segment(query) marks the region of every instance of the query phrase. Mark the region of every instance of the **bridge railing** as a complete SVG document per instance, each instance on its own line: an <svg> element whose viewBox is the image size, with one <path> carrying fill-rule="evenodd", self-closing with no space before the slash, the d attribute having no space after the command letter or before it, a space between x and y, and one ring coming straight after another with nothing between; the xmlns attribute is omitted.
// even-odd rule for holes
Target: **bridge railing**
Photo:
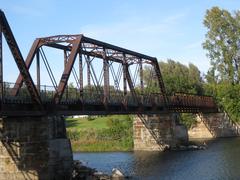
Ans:
<svg viewBox="0 0 240 180"><path fill-rule="evenodd" d="M159 94L138 94L135 98L129 91L125 94L121 91L110 90L109 95L107 100L109 104L120 104L124 103L128 105L136 106L140 103L148 106L155 105L159 105L164 106L164 101L163 97ZM104 95L103 91L98 91L90 89L85 89L81 92L78 88L67 87L64 93L62 98L61 103L68 103L80 101L83 103L96 104L102 104L104 101ZM23 85L19 90L18 94L15 97L12 93L15 87L15 83L3 82L3 103L32 103L31 98L27 90L26 86ZM56 90L53 86L49 86L44 85L39 87L38 89L41 99L43 103L53 103L54 98Z"/></svg>
<svg viewBox="0 0 240 180"><path fill-rule="evenodd" d="M148 94L138 94L134 96L128 91L125 95L122 91L110 90L107 100L103 98L106 97L101 89L98 91L89 89L85 89L81 92L78 88L67 87L63 95L62 99L60 103L64 104L79 103L85 104L100 105L106 103L110 105L116 105L137 106L142 105L145 107L164 107L164 97L160 94L156 93ZM212 97L208 96L200 96L187 94L177 93L172 96L168 96L169 101L167 106L171 109L213 109L217 107ZM3 85L3 103L15 103L19 104L33 103L27 89L24 85L20 88L17 96L13 96L11 92L14 88L15 83L6 83L6 81ZM53 86L41 86L38 89L42 102L46 104L53 103L54 98L56 90Z"/></svg>
<svg viewBox="0 0 240 180"><path fill-rule="evenodd" d="M189 94L182 94L178 93L173 96L170 96L169 99L169 106L173 108L176 107L194 108L200 108L198 109L206 108L204 109L211 108L216 108L216 105L214 101L213 97L209 96L201 96Z"/></svg>
<svg viewBox="0 0 240 180"><path fill-rule="evenodd" d="M14 90L14 85L16 84L12 83L4 82L3 85L3 96L2 94L3 100L2 98L3 103L32 103L32 100L26 87L20 89L18 95L19 96L13 96L12 93L13 88Z"/></svg>

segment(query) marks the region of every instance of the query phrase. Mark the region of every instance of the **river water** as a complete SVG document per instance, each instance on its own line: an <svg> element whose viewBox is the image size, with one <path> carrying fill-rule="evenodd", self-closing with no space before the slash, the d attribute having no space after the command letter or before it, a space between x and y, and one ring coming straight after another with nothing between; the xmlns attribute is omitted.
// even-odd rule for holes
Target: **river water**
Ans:
<svg viewBox="0 0 240 180"><path fill-rule="evenodd" d="M164 179L168 180L175 179L180 180L207 179L240 179L240 138L225 138L206 142L208 146L206 150L179 151L163 152L121 152L87 153L74 153L74 159L79 160L91 167L106 173L111 173L112 168L119 168L124 174L132 177L132 179Z"/></svg>

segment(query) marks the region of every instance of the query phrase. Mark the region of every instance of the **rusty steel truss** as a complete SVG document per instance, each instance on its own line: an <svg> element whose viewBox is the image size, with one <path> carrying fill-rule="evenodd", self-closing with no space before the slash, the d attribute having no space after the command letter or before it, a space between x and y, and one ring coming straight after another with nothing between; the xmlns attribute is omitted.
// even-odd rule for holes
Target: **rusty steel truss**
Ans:
<svg viewBox="0 0 240 180"><path fill-rule="evenodd" d="M148 56L132 51L109 44L96 40L86 37L80 34L81 35L63 35L47 37L43 38L39 38L35 40L29 53L26 60L26 65L29 70L32 63L35 55L39 58L38 54L42 47L46 46L58 49L63 51L65 55L64 57L65 65L60 81L58 84L54 97L54 101L56 104L60 103L71 72L74 64L76 60L77 54L79 57L79 82L80 92L83 93L84 86L83 85L83 76L82 63L84 58L87 64L88 68L91 68L91 63L95 57L103 61L103 75L104 83L103 88L104 96L103 98L105 105L108 101L109 95L109 85L110 87L109 79L109 75L110 67L112 63L117 63L122 66L123 80L123 86L124 94L127 95L127 83L128 85L133 97L137 100L137 95L130 74L129 70L129 66L136 64L140 67L139 71L140 79L141 86L140 87L142 92L144 90L143 81L143 65L150 65L154 69L156 78L159 85L159 89L164 98L164 103L167 104L167 98L160 70L158 64L157 59L153 57ZM21 75L19 75L15 85L13 95L16 96L23 82L23 79ZM88 83L90 76L92 70L93 77L95 73L93 68L88 70ZM95 85L99 87L100 81L99 83L95 76ZM119 82L119 79L114 79L118 82ZM40 78L38 72L38 79ZM39 87L39 84L36 86ZM139 104L142 102L138 102Z"/></svg>
<svg viewBox="0 0 240 180"><path fill-rule="evenodd" d="M216 111L216 106L212 97L179 94L174 96L167 96L158 62L156 58L129 50L87 37L81 34L75 35L61 35L39 38L35 40L25 61L25 63L18 47L4 13L0 10L0 74L1 114L6 115L13 114L14 108L14 115L32 114L33 115L47 114L51 113L64 115L77 114L148 114L165 113L170 111L179 112L197 112L201 111L210 112ZM4 83L3 79L2 50L2 33L3 33L17 65L20 72L19 76L14 84ZM58 59L55 63L63 62L64 66L58 83L56 80L56 72L53 71L47 57L46 49L54 49L62 53L62 58ZM43 65L46 69L52 84L51 90L47 89L41 82L41 68ZM34 60L36 60L36 82L35 84L29 72ZM76 82L74 87L69 87L69 79L72 74Z"/></svg>

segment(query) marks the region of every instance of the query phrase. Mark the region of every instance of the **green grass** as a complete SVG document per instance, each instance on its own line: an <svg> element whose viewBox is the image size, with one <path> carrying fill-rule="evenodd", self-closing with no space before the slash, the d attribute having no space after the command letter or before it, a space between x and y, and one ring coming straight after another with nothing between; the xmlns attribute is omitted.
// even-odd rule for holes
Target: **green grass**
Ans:
<svg viewBox="0 0 240 180"><path fill-rule="evenodd" d="M114 115L110 116L104 116L94 117L94 116L86 118L66 118L67 134L71 141L73 151L77 152L78 151L119 151L131 151L133 147L132 126L132 122L131 118L125 115Z"/></svg>
<svg viewBox="0 0 240 180"><path fill-rule="evenodd" d="M84 129L92 129L90 128L97 129L101 129L108 128L107 126L107 122L108 118L106 117L98 117L92 120L88 120L88 118L67 118L66 121L67 128Z"/></svg>

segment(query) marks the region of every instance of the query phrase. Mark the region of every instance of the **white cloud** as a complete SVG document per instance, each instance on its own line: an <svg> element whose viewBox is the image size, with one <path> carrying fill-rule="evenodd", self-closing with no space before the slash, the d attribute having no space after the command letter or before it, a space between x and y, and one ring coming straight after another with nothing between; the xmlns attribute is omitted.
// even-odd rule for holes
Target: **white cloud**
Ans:
<svg viewBox="0 0 240 180"><path fill-rule="evenodd" d="M121 21L102 24L90 24L80 27L81 31L84 35L104 41L133 50L153 56L156 56L166 48L166 46L171 46L171 43L175 43L174 38L182 37L185 33L177 26L181 26L181 21L185 20L186 14L182 13L176 13L178 14L167 16L164 18L152 19L147 15L142 18L138 17L131 17L127 19Z"/></svg>
<svg viewBox="0 0 240 180"><path fill-rule="evenodd" d="M180 22L186 15L187 14L182 13L174 15L168 16L161 20L161 19L157 20L157 19L152 22L151 23L148 19L144 19L137 17L129 18L124 20L124 21L98 25L90 24L82 27L81 30L84 32L88 32L89 35L98 37L99 36L107 36L123 34L128 34L145 33L149 33L148 36L151 33L157 34L169 32L173 27L180 23Z"/></svg>
<svg viewBox="0 0 240 180"><path fill-rule="evenodd" d="M187 13L179 13L174 15L168 16L163 19L159 19L151 22L142 19L136 18L131 18L124 21L107 24L95 25L90 24L85 26L81 28L82 32L87 36L118 45L133 50L152 56L159 58L159 60L164 60L170 58L179 61L184 64L192 63L196 65L202 72L206 72L209 67L209 61L205 55L204 51L202 49L202 40L196 40L188 44L184 43L186 32L181 29L182 25L181 22L187 18Z"/></svg>

